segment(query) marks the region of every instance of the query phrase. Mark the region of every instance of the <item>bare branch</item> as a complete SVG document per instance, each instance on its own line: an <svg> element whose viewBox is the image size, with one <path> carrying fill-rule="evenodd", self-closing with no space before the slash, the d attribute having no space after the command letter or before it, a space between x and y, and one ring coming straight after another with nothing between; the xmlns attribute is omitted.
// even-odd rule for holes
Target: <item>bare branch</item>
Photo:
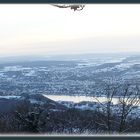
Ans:
<svg viewBox="0 0 140 140"><path fill-rule="evenodd" d="M86 6L85 5L75 4L71 4L67 5L63 4L62 5L58 4L51 4L54 6L60 8L70 8L75 11L79 11L84 10L82 9Z"/></svg>

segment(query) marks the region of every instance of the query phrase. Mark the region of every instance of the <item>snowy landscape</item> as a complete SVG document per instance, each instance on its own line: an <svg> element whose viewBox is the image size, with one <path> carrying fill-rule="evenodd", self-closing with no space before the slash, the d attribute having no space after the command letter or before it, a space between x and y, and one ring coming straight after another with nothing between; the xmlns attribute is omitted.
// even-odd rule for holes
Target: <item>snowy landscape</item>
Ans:
<svg viewBox="0 0 140 140"><path fill-rule="evenodd" d="M139 125L140 121L140 94L139 90L140 74L140 55L136 54L80 54L82 55L56 56L46 57L41 56L35 57L34 56L26 57L0 58L0 106L3 106L0 111L1 124L5 125L5 129L1 130L0 131L8 132L49 133L75 133L73 134L88 133L94 134L103 133L118 133L131 132L139 133L140 129ZM9 120L10 125L6 124L9 113L11 116L12 120ZM78 113L78 121L76 122L75 118ZM15 128L10 124L14 122ZM81 120L84 116L85 123ZM60 119L57 119L59 115Z"/></svg>
<svg viewBox="0 0 140 140"><path fill-rule="evenodd" d="M59 4L43 3L41 4L1 4L0 7L0 135L11 134L25 135L30 134L58 136L63 135L115 135L131 135L140 134L140 26L140 4L84 4Z"/></svg>
<svg viewBox="0 0 140 140"><path fill-rule="evenodd" d="M89 55L69 56L65 56L51 57L47 58L40 57L40 60L34 60L34 57L26 60L19 59L21 58L13 59L6 59L0 62L0 93L6 95L19 95L26 92L31 94L40 93L49 95L85 95L91 96L95 95L99 96L100 94L103 95L102 90L103 84L109 82L117 82L119 83L128 81L129 82L139 82L140 76L140 55L118 54L113 54L107 55L97 54L93 55Z"/></svg>

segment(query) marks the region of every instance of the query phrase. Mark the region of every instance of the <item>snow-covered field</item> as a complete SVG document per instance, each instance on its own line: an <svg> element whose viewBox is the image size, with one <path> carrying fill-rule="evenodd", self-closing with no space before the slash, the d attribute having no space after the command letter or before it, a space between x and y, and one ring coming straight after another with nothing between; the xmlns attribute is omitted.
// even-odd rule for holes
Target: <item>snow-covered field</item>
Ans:
<svg viewBox="0 0 140 140"><path fill-rule="evenodd" d="M0 99L17 99L21 98L21 96L0 96Z"/></svg>

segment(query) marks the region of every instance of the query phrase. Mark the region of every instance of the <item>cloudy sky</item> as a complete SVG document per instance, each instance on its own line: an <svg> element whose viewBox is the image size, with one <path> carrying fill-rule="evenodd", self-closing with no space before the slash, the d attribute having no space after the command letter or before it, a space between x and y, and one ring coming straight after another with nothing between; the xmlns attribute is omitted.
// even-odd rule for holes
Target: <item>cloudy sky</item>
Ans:
<svg viewBox="0 0 140 140"><path fill-rule="evenodd" d="M69 9L61 9L48 4L15 4L8 5L0 4L0 56L22 55L29 54L47 54L45 55L54 54L71 54L80 53L119 52L128 52L126 51L140 52L140 4L134 5L136 4L115 4L94 4L88 5L81 11L77 11L75 12Z"/></svg>

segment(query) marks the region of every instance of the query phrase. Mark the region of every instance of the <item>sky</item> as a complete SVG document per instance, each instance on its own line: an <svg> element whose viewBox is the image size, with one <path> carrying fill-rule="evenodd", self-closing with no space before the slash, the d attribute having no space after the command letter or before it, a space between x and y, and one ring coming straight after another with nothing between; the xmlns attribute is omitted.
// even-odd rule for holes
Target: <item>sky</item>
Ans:
<svg viewBox="0 0 140 140"><path fill-rule="evenodd" d="M89 53L94 53L127 52L140 52L140 4L86 4L85 8L81 11L74 12L73 10L67 8L65 9L58 8L49 4L0 4L0 56L28 55L37 55L66 54Z"/></svg>

